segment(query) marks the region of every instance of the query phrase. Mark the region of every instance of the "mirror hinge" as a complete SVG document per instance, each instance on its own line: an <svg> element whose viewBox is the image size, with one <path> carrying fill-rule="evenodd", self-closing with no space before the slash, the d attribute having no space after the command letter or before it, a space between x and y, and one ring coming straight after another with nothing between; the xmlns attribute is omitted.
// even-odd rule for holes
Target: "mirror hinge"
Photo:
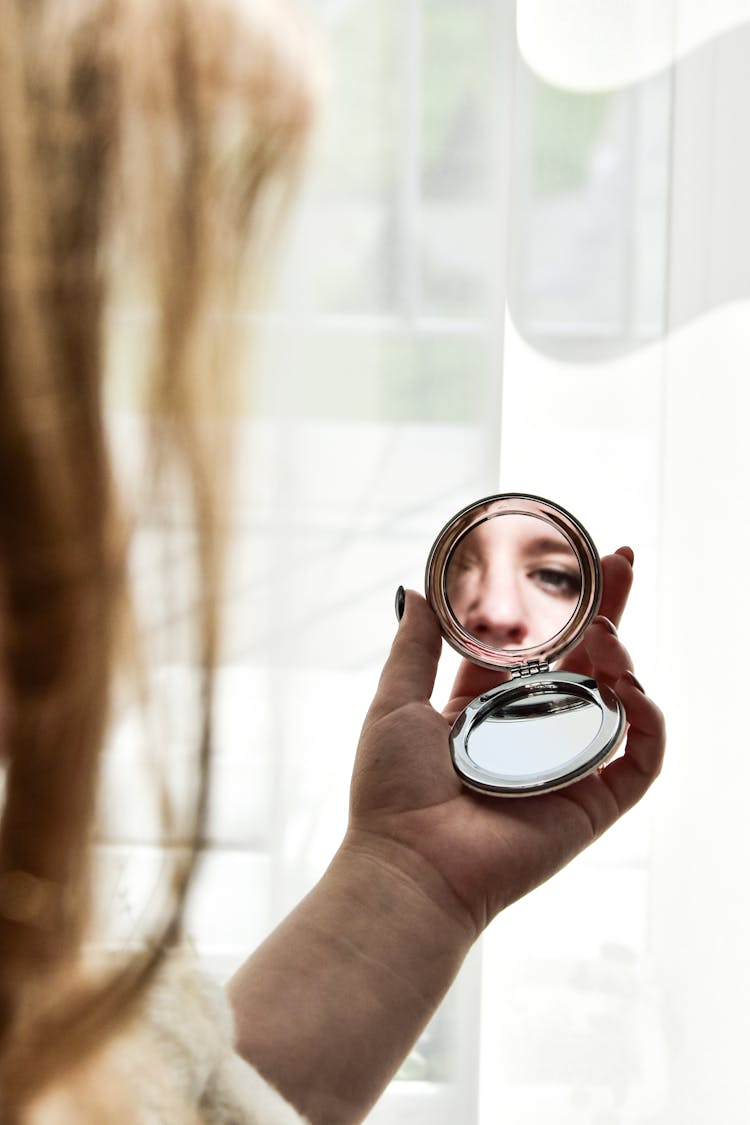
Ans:
<svg viewBox="0 0 750 1125"><path fill-rule="evenodd" d="M545 661L532 660L525 664L514 666L510 668L511 678L522 678L541 673L549 672L549 663Z"/></svg>

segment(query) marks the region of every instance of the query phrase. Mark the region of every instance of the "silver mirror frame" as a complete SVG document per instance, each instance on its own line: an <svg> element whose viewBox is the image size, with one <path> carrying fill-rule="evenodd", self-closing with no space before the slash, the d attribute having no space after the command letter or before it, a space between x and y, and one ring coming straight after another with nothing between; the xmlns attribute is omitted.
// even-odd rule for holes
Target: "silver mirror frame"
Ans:
<svg viewBox="0 0 750 1125"><path fill-rule="evenodd" d="M498 796L514 797L535 795L560 789L602 767L614 755L621 743L625 732L625 720L622 706L616 694L605 685L599 685L594 679L573 673L551 672L511 680L474 699L459 716L450 731L450 749L453 766L465 785L478 792ZM569 696L594 705L600 710L601 720L597 735L558 771L530 773L523 778L503 777L478 766L469 753L469 740L477 725L483 723L501 701L511 702L547 692L558 693L564 690Z"/></svg>
<svg viewBox="0 0 750 1125"><path fill-rule="evenodd" d="M544 664L558 659L577 644L583 632L597 612L601 596L601 571L598 553L591 538L581 524L565 509L543 498L528 494L505 493L487 497L464 508L443 527L430 550L425 572L425 586L426 596L436 615L446 641L465 658L485 668L513 671L521 666ZM477 526L500 515L519 515L532 516L547 522L569 542L577 558L581 572L581 594L572 616L558 633L540 645L526 649L497 649L487 645L464 629L452 611L447 595L446 576L450 561L459 543Z"/></svg>

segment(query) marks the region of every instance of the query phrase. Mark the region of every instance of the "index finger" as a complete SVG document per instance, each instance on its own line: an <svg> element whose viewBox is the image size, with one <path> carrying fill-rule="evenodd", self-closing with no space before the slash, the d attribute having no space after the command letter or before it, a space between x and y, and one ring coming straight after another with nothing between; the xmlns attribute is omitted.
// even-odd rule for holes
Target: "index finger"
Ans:
<svg viewBox="0 0 750 1125"><path fill-rule="evenodd" d="M601 560L602 578L602 598L598 613L607 617L616 625L620 623L633 582L633 551L628 547L621 547L614 554L606 556Z"/></svg>

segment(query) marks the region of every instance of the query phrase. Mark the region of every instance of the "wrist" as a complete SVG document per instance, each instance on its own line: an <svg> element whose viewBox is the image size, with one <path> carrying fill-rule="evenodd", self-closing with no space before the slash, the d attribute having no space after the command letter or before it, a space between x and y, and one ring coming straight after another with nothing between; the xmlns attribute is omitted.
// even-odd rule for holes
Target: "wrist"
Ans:
<svg viewBox="0 0 750 1125"><path fill-rule="evenodd" d="M351 831L320 881L238 972L229 989L237 1017L237 1049L311 1120L343 1125L361 1119L389 1081L442 1000L473 941L473 930L458 920L431 894L429 865L396 842L384 841L366 832Z"/></svg>
<svg viewBox="0 0 750 1125"><path fill-rule="evenodd" d="M407 843L365 828L351 826L324 877L356 897L364 909L364 915L371 914L387 919L400 931L407 930L410 937L421 942L434 934L444 947L445 954L463 958L480 934L473 915L447 881L427 858Z"/></svg>

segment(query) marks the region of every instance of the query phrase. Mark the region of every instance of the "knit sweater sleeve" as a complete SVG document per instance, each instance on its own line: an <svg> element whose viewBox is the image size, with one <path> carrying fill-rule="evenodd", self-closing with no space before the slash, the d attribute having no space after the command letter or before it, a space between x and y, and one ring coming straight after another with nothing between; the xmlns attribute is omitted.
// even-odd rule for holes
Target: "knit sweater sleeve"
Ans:
<svg viewBox="0 0 750 1125"><path fill-rule="evenodd" d="M229 1002L217 982L203 972L192 955L178 952L169 957L147 995L140 1011L125 1027L82 1065L40 1093L24 1120L31 1125L125 1125L310 1125L260 1074L233 1050L233 1024Z"/></svg>
<svg viewBox="0 0 750 1125"><path fill-rule="evenodd" d="M147 1073L148 1089L144 1089L139 1099L146 1113L143 1125L173 1125L173 1100L177 1094L192 1111L195 1106L195 1120L202 1125L306 1125L305 1121L259 1073L236 1053L233 1044L233 1024L228 1001L223 991L214 980L202 972L190 956L177 954L166 966L149 998L142 1027L134 1027L132 1036L142 1042L135 1049L145 1047L162 1061L157 1075L149 1065ZM169 1076L168 1091L160 1076ZM159 1104L159 1098L165 1098L164 1107Z"/></svg>

